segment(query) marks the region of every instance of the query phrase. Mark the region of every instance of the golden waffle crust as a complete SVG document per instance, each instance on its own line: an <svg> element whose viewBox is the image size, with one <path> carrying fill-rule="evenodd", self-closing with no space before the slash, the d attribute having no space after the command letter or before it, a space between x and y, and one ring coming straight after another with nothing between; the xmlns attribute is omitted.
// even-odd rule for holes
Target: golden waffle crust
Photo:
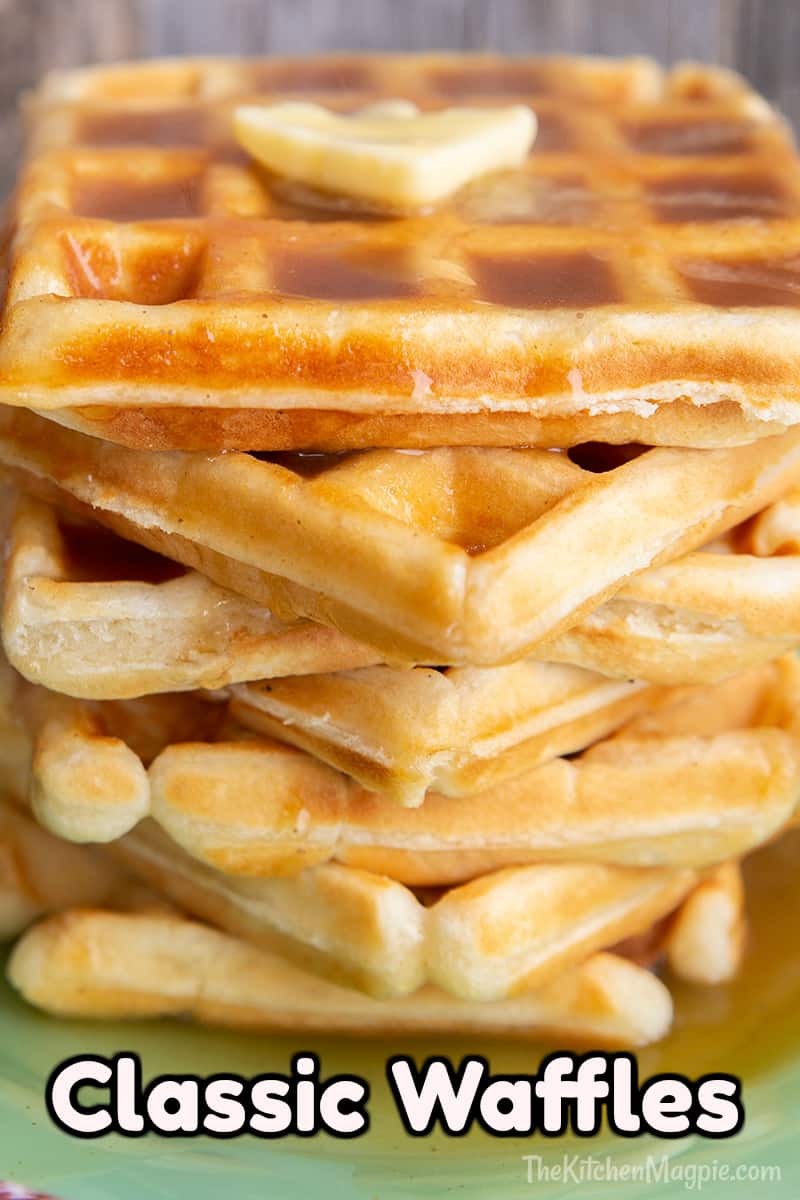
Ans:
<svg viewBox="0 0 800 1200"><path fill-rule="evenodd" d="M358 780L364 787L411 806L421 803L428 788L456 797L485 790L552 758L581 750L655 703L659 690L631 680L615 680L576 667L525 660L502 667L396 670L382 666L315 676L289 678L235 686L231 714L246 727L298 746Z"/></svg>
<svg viewBox="0 0 800 1200"><path fill-rule="evenodd" d="M0 943L17 934L45 913L83 905L124 903L145 898L145 889L108 857L88 848L71 844L49 834L0 795Z"/></svg>
<svg viewBox="0 0 800 1200"><path fill-rule="evenodd" d="M683 66L666 73L647 60L531 59L437 55L134 64L49 77L28 105L29 155L16 193L0 360L3 398L127 444L150 447L277 449L481 443L570 444L588 437L697 445L746 440L800 419L798 352L800 170L786 125L743 81L719 69ZM381 219L288 191L259 171L231 141L231 113L242 100L267 102L302 95L347 112L383 97L406 97L425 109L462 104L530 103L539 117L540 134L524 167L483 177L431 213Z"/></svg>
<svg viewBox="0 0 800 1200"><path fill-rule="evenodd" d="M617 955L599 953L544 988L493 1004L460 1000L429 986L393 1001L378 1000L314 977L279 957L177 916L71 910L36 925L17 945L8 965L8 978L29 1002L59 1016L95 1018L192 1017L203 1022L256 1031L321 1032L363 1037L410 1033L471 1033L574 1040L583 1044L636 1046L664 1037L672 1021L672 1000L665 986L652 973Z"/></svg>
<svg viewBox="0 0 800 1200"><path fill-rule="evenodd" d="M271 609L280 620L310 619L333 627L378 650L387 660L488 666L522 657L573 624L645 568L676 558L759 511L793 484L800 462L800 430L741 446L717 450L654 448L599 472L551 451L455 448L423 451L370 451L342 456L285 456L278 462L241 454L204 455L131 450L61 428L26 410L0 407L0 464L26 489L78 508L124 536L201 571L216 582Z"/></svg>
<svg viewBox="0 0 800 1200"><path fill-rule="evenodd" d="M493 873L471 886L417 894L384 876L336 864L326 864L291 877L247 881L226 876L186 854L150 821L104 850L79 847L47 831L0 799L0 862L6 870L0 892L0 932L15 933L43 913L88 903L111 903L115 907L141 894L112 869L118 859L139 879L190 912L323 975L382 997L411 993L429 980L448 992L472 999L495 999L538 986L589 956L626 938L640 935L675 908L699 882L696 872L681 867L641 869L590 864L537 865ZM90 773L82 775L84 811L105 804L98 781L118 796L125 772L112 773L101 739L94 743ZM52 826L52 799L35 786L30 793L34 812ZM87 753L86 735L73 726L73 752ZM42 777L42 737L34 751L33 775Z"/></svg>
<svg viewBox="0 0 800 1200"><path fill-rule="evenodd" d="M96 525L71 519L67 513L23 495L8 518L1 626L3 644L10 662L26 679L70 696L92 699L123 699L155 692L219 687L245 680L270 681L237 690L241 701L260 710L260 728L326 757L324 746L359 739L333 764L344 770L376 768L364 784L383 789L389 778L383 769L405 758L396 735L408 746L410 726L425 731L425 743L435 754L440 699L452 713L461 694L472 706L484 686L513 710L525 678L535 682L536 666L529 661L481 674L480 669L446 671L449 681L468 685L450 693L442 681L430 694L436 707L425 704L416 678L438 673L388 670L353 671L380 661L380 654L325 626L308 622L283 625L267 610ZM577 664L624 681L636 679L674 686L714 682L779 656L800 643L800 492L793 490L711 545L642 574L560 636L536 648L539 660ZM384 698L375 710L374 697L383 695L386 680L402 718L386 724ZM460 738L474 739L474 712Z"/></svg>
<svg viewBox="0 0 800 1200"><path fill-rule="evenodd" d="M734 974L739 964L745 927L743 882L735 862L724 863L694 883L690 871L608 869L589 866L536 867L505 872L429 900L415 896L383 877L332 865L308 872L295 881L267 881L250 886L227 878L188 858L155 829L143 830L104 850L75 847L51 835L0 798L0 859L7 868L0 892L0 939L15 936L43 915L96 903L124 911L172 914L173 901L192 914L267 951L330 981L387 1000L436 988L463 1001L500 1003L542 989L597 960L598 947L610 946L644 967L665 954L677 975L714 983ZM118 868L119 858L160 892ZM354 921L363 936L353 940Z"/></svg>
<svg viewBox="0 0 800 1200"><path fill-rule="evenodd" d="M427 981L464 998L492 1000L537 987L598 951L633 936L640 936L677 907L698 884L698 873L681 867L632 868L580 863L540 864L494 872L470 885L418 894L384 876L337 864L325 864L292 877L255 880L230 878L187 855L150 821L104 850L76 846L47 832L0 800L0 860L8 871L0 892L0 932L14 933L43 913L87 903L125 903L127 892L139 893L111 870L117 860L173 903L268 950L276 951L314 972L382 997L412 993ZM98 774L108 776L107 766L96 753L94 766ZM37 880L39 861L45 878Z"/></svg>
<svg viewBox="0 0 800 1200"><path fill-rule="evenodd" d="M61 693L96 699L123 699L144 694L221 687L237 680L350 669L376 662L381 656L330 628L307 621L284 626L269 611L213 583L210 579L121 539L99 525L70 519L68 515L29 497L20 496L9 524L3 585L2 636L10 661L28 678Z"/></svg>
<svg viewBox="0 0 800 1200"><path fill-rule="evenodd" d="M505 866L557 861L629 866L706 867L748 851L783 827L797 811L800 762L797 737L800 665L792 655L716 686L676 691L665 704L639 714L618 733L595 743L571 759L555 758L476 794L455 799L431 790L420 807L399 807L297 748L251 735L225 719L225 709L182 696L91 705L59 697L18 680L5 690L29 737L24 763L11 762L17 793L29 794L37 818L54 833L76 842L111 842L125 835L148 814L190 855L227 874L257 878L296 875L306 867L336 861L422 888L461 883Z"/></svg>
<svg viewBox="0 0 800 1200"><path fill-rule="evenodd" d="M47 833L0 801L0 859L8 866L5 890L0 888L0 921L14 932L41 913L85 902L125 902L125 894L109 885L108 857L120 861L146 884L195 915L328 978L382 997L408 995L427 983L466 1000L496 1001L544 985L598 951L631 938L642 938L702 883L703 890L682 913L682 930L674 952L681 971L696 974L698 939L702 947L709 906L726 911L732 933L740 926L735 894L711 885L718 872L699 876L679 864L639 868L583 862L540 863L489 872L461 887L410 889L382 874L331 862L297 872L289 859L282 867L289 875L244 878L228 876L184 852L151 821L101 850L80 850L52 835L97 842L114 835L107 818L127 805L126 781L143 768L130 748L91 725L89 708L22 684L15 697L5 696L4 719L23 714L35 736L30 788L20 781L17 799L29 794L34 812L54 833ZM719 694L670 709L662 718L643 715L640 736L654 738L660 725L666 733L709 722L711 731L769 703L776 708L771 720L782 720L794 694L771 686L768 674L738 683L732 704ZM320 813L312 789L324 779L325 768L305 775L284 781L308 803L307 822L318 823ZM153 715L141 703L127 708L127 734L141 745ZM717 975L736 968L735 943L722 936L714 971ZM125 706L106 705L109 722L125 725ZM772 799L759 787L757 804L768 810ZM216 810L210 795L202 801L212 823ZM153 904L131 890L130 904ZM266 773L275 783L277 803L279 765ZM697 761L706 752L699 739L693 739ZM47 870L37 883L40 861ZM91 856L101 856L93 873ZM172 721L187 721L178 711Z"/></svg>

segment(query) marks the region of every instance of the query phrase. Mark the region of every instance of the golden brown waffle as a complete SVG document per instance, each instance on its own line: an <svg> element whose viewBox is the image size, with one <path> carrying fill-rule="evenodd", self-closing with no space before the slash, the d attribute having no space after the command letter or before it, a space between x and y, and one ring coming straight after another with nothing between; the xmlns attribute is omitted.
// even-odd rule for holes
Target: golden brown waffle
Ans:
<svg viewBox="0 0 800 1200"><path fill-rule="evenodd" d="M351 671L380 655L327 627L307 622L285 626L261 607L92 523L82 522L28 496L18 502L6 548L2 637L9 660L28 679L65 694L92 699L117 699L167 690L220 687L235 680L270 680L267 684L237 690L237 711L245 722L307 748L343 770L370 772L359 776L367 786L387 786L386 760L402 754L385 722L382 727L383 751L371 753L368 728L377 719L371 700L376 680L385 680L401 708L426 701L428 672ZM800 494L794 490L708 547L631 579L617 594L558 637L537 647L537 657L552 662L577 663L608 676L676 685L715 682L781 655L800 641ZM486 676L470 668L445 673L449 679L491 688L542 669L523 665L506 672L493 668ZM436 687L424 716L439 725L439 700L452 713L458 694ZM358 755L330 757L351 733L359 739ZM421 724L415 709L407 714L411 724Z"/></svg>
<svg viewBox="0 0 800 1200"><path fill-rule="evenodd" d="M628 580L617 594L563 633L537 648L537 655L547 660L572 662L616 677L636 677L663 684L714 682L761 662L770 661L800 642L800 493L794 488L750 520L709 545Z"/></svg>
<svg viewBox="0 0 800 1200"><path fill-rule="evenodd" d="M231 681L353 668L376 661L376 654L329 627L304 622L287 627L260 606L212 583L209 579L121 538L93 523L83 522L29 497L21 497L13 517L6 547L2 628L4 646L11 663L29 679L66 694L97 699L121 699L153 692L222 687Z"/></svg>
<svg viewBox="0 0 800 1200"><path fill-rule="evenodd" d="M310 975L282 959L194 922L175 917L74 910L44 921L22 937L8 964L8 978L29 1002L62 1017L121 1018L190 1015L196 1020L252 1030L312 1031L367 1036L415 1032L463 1032L577 1040L591 1044L641 1045L664 1036L672 1021L672 1002L667 988L652 973L618 956L600 953L545 988L491 1004L463 1001L429 987L397 1000L377 1000Z"/></svg>
<svg viewBox="0 0 800 1200"><path fill-rule="evenodd" d="M521 662L504 668L400 671L384 668L371 683L356 673L317 677L324 686L320 700L338 695L360 720L364 752L334 747L321 755L388 798L410 805L420 804L431 786L452 795L477 793L560 755L584 749L654 703L656 690L636 683L620 683L578 668ZM139 754L149 761L172 741L215 736L224 718L224 710L189 696L161 696L130 702L88 702L69 699L17 678L11 682L12 702L35 739L34 779L49 797L48 825L66 837L106 841L149 809L149 788ZM137 723L164 714L158 732L143 746ZM234 717L248 716L248 705L236 699L230 707ZM259 727L262 714L254 712L250 724ZM467 719L471 736L463 737ZM385 738L383 755L378 743Z"/></svg>
<svg viewBox="0 0 800 1200"><path fill-rule="evenodd" d="M697 886L697 872L683 868L631 868L573 864L538 865L498 871L463 887L419 895L383 876L336 864L322 865L290 878L252 880L229 878L186 855L150 822L104 850L78 848L51 835L5 805L0 804L0 859L7 865L0 903L0 928L14 934L42 912L95 903L139 903L143 889L132 886L135 877L193 914L333 980L382 996L408 995L428 981L463 999L494 1000L539 986L600 950L643 933L677 906Z"/></svg>
<svg viewBox="0 0 800 1200"><path fill-rule="evenodd" d="M227 879L187 858L154 829L144 828L107 851L81 850L53 838L6 804L0 804L0 854L8 866L0 899L0 933L13 935L46 911L60 911L80 903L109 902L117 909L168 913L171 905L113 865L118 858L176 902L272 953L288 951L291 961L309 966L341 985L352 983L386 999L431 990L426 981L465 1001L507 1002L509 998L543 990L551 979L565 980L578 964L593 962L593 947L604 944L617 931L629 931L618 947L633 962L667 954L673 971L709 983L731 975L742 951L742 883L736 864L723 864L694 888L690 871L628 870L572 866L513 869L431 899L426 909L398 884L351 869L331 866L309 871L298 880L249 883ZM657 918L688 891L688 895L670 921Z"/></svg>
<svg viewBox="0 0 800 1200"><path fill-rule="evenodd" d="M734 978L741 966L746 938L745 894L741 870L736 862L727 862L715 868L686 899L669 925L663 944L668 966L676 975L696 983L718 984Z"/></svg>
<svg viewBox="0 0 800 1200"><path fill-rule="evenodd" d="M787 431L791 423L747 418L732 401L709 402L701 408L681 399L654 408L653 415L577 413L566 417L535 417L522 413L394 414L366 416L314 410L272 413L262 410L179 408L138 409L85 406L46 412L47 417L69 428L125 446L155 450L222 451L258 448L271 452L313 452L338 453L367 448L424 449L440 446L532 446L561 448L579 445L588 440L617 445L644 443L654 446L686 446L706 449L733 446ZM12 403L12 398L2 395L3 402Z"/></svg>
<svg viewBox="0 0 800 1200"><path fill-rule="evenodd" d="M86 702L74 700L24 682L0 655L0 772L6 792L20 799L30 797L35 811L43 789L50 830L78 842L102 841L125 831L149 810L149 784L145 768L166 746L193 738L213 738L227 718L226 706L197 694L166 694L129 701Z"/></svg>
<svg viewBox="0 0 800 1200"><path fill-rule="evenodd" d="M356 779L363 787L412 806L421 803L429 788L451 796L464 796L489 788L553 758L583 749L656 701L656 690L636 682L616 681L582 669L527 660L502 667L394 670L383 666L316 676L279 679L234 688L231 714L249 728L300 747Z"/></svg>
<svg viewBox="0 0 800 1200"><path fill-rule="evenodd" d="M656 448L599 472L596 453L583 468L565 454L540 450L444 449L419 452L373 451L336 458L265 460L242 454L208 456L129 450L60 428L23 409L0 410L0 463L23 487L90 514L119 533L205 573L216 582L269 607L280 619L307 618L336 627L394 660L488 666L518 658L579 620L638 572L688 552L762 508L790 488L800 468L800 431L717 451Z"/></svg>
<svg viewBox="0 0 800 1200"><path fill-rule="evenodd" d="M28 795L35 813L53 833L77 842L103 842L119 836L150 811L150 783L145 767L167 746L216 736L226 718L225 706L184 694L166 694L128 702L79 702L18 681L12 692L16 721L30 739L23 767L21 750L16 749L10 785L21 795Z"/></svg>
<svg viewBox="0 0 800 1200"><path fill-rule="evenodd" d="M683 868L632 868L570 863L526 866L497 871L459 887L419 897L384 876L332 863L289 878L236 880L190 858L150 824L108 847L108 852L146 882L190 913L336 981L381 997L409 994L428 982L465 999L493 1001L538 988L598 951L640 934L675 909L697 885L697 872Z"/></svg>
<svg viewBox="0 0 800 1200"><path fill-rule="evenodd" d="M421 746L427 758L427 785L450 795L464 794L502 779L493 768L493 747L509 735L508 712L521 717L520 699L538 729L571 706L612 696L594 674L548 675L546 662L525 661L494 669L452 668L435 672L421 668L401 672L380 666L331 674L245 683L234 686L232 712L247 726L305 749L375 790L397 794L410 765L419 764ZM537 647L537 655L552 662L578 663L622 680L640 678L669 685L715 682L773 659L800 643L800 492L794 490L707 547L634 577L614 596L555 639ZM590 740L605 736L600 725L637 701L620 697L611 709L594 709ZM539 739L522 743L515 757L503 756L503 777L512 761L533 766ZM652 707L657 701L657 691L638 692L639 703ZM486 703L499 695L503 710L493 709L488 725ZM572 726L558 728L565 754Z"/></svg>
<svg viewBox="0 0 800 1200"><path fill-rule="evenodd" d="M797 740L793 706L797 700L798 666L792 657L723 685L701 690L689 701L638 719L630 730L595 745L573 761L557 760L478 796L455 800L430 793L420 810L393 809L314 762L267 743L168 748L151 767L151 813L191 853L230 873L267 874L333 858L416 884L455 882L512 862L560 859L617 863L703 865L741 853L784 825L797 805ZM200 823L198 793L204 788L213 801L203 805Z"/></svg>
<svg viewBox="0 0 800 1200"><path fill-rule="evenodd" d="M168 898L272 953L280 953L341 985L350 984L386 999L438 988L465 1001L506 1002L509 998L539 991L591 960L596 949L618 940L626 955L635 957L637 945L647 941L652 954L668 953L673 969L708 982L735 967L741 943L741 882L734 864L725 864L696 886L694 872L683 870L638 870L574 865L530 867L503 871L420 903L410 892L386 879L346 867L329 866L314 869L293 880L253 881L230 880L188 858L153 827L145 827L106 851L78 849L47 834L6 803L0 804L0 856L7 865L0 902L0 932L14 935L41 914L83 903L110 903L116 908L167 912L171 906L115 865L118 859ZM661 918L681 901L675 917L666 923ZM702 959L702 948L716 952Z"/></svg>
<svg viewBox="0 0 800 1200"><path fill-rule="evenodd" d="M109 856L64 841L53 836L16 808L5 797L0 797L0 942L15 936L28 925L46 913L87 905L111 905L144 903L150 893Z"/></svg>
<svg viewBox="0 0 800 1200"><path fill-rule="evenodd" d="M57 76L47 81L27 107L31 150L17 193L0 371L7 401L45 409L102 436L145 447L278 449L500 441L565 445L587 437L695 444L746 439L798 420L796 233L800 208L800 173L786 125L741 79L712 68L679 68L666 74L648 60L526 59L439 55L144 64ZM350 111L382 97L411 99L424 109L463 104L531 103L539 118L540 134L523 169L486 175L434 212L385 220L267 178L231 141L231 113L243 99L267 102L289 94Z"/></svg>
<svg viewBox="0 0 800 1200"><path fill-rule="evenodd" d="M386 878L340 866L317 867L294 880L248 881L229 879L189 858L153 826L146 826L104 851L79 849L48 834L6 803L0 803L0 857L6 865L0 904L0 936L14 936L41 914L86 904L108 903L116 909L169 911L171 901L231 933L342 985L350 985L382 998L410 995L428 982L465 1000L497 1001L545 986L616 940L626 956L644 958L639 947L648 942L648 957L669 953L674 970L702 971L706 982L735 966L743 926L741 881L735 864L724 864L694 887L694 873L686 870L629 869L568 865L510 869L445 894L418 897ZM709 945L717 953L705 961L698 958L702 948ZM727 921L719 906L721 896L728 905ZM662 919L682 900L673 918Z"/></svg>
<svg viewBox="0 0 800 1200"><path fill-rule="evenodd" d="M108 707L115 724L87 730L82 706L53 724L38 691L15 699L35 738L32 795L39 820L70 840L111 841L129 831L147 811L191 855L229 874L259 877L296 874L305 867L336 860L416 886L455 884L506 866L549 861L595 861L611 865L708 866L745 852L782 828L796 811L800 765L796 716L800 666L792 655L721 685L696 690L635 719L618 734L596 743L573 760L556 759L475 795L457 800L431 791L420 809L399 808L301 751L245 734L234 725L216 730L216 741L176 739L153 758L145 776L140 758L130 750L140 740L136 726L138 702Z"/></svg>

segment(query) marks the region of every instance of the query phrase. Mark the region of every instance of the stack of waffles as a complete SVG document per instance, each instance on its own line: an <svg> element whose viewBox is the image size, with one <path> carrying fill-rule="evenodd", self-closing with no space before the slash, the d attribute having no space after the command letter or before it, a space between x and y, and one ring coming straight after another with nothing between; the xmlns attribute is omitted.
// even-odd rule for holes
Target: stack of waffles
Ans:
<svg viewBox="0 0 800 1200"><path fill-rule="evenodd" d="M439 57L157 62L49 76L27 104L28 152L9 211L0 369L4 533L0 926L19 940L8 965L11 982L33 1003L60 1015L184 1014L245 1027L358 1032L485 1031L631 1046L662 1038L672 1022L671 977L720 985L740 968L746 939L741 859L792 824L800 782L800 384L800 166L784 122L738 78L720 70L629 61ZM290 96L348 114L385 99L412 100L420 109L527 104L537 113L538 136L523 166L482 176L433 209L386 215L265 172L234 141L233 111Z"/></svg>

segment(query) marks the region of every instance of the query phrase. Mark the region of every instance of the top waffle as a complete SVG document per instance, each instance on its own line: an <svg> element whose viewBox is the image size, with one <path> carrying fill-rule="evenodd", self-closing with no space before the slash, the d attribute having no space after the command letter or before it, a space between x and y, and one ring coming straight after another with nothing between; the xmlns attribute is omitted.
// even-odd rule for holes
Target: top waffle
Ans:
<svg viewBox="0 0 800 1200"><path fill-rule="evenodd" d="M646 60L353 56L305 60L160 62L61 74L48 78L29 105L30 153L16 193L0 361L2 400L36 408L109 439L144 447L280 449L475 443L565 445L589 439L703 445L746 441L800 420L797 352L800 290L800 169L785 124L740 79L712 68L680 67L666 74ZM343 111L383 98L405 97L425 109L462 104L530 103L541 130L525 167L479 178L434 211L398 219L360 214L338 199L289 192L232 143L231 112L243 100L265 101L300 94Z"/></svg>

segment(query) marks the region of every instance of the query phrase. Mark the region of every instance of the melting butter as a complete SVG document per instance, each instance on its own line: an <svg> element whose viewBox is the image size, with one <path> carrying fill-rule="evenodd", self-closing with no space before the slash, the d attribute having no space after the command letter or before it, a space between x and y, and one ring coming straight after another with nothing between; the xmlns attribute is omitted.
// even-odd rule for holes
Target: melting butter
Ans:
<svg viewBox="0 0 800 1200"><path fill-rule="evenodd" d="M234 128L238 141L252 156L273 173L326 192L353 197L392 210L425 207L439 202L473 179L490 171L521 165L537 133L537 120L531 108L521 105L492 108L454 108L422 114L409 101L397 100L380 103L351 115L338 114L313 103L288 102L265 106L247 105L235 109Z"/></svg>

